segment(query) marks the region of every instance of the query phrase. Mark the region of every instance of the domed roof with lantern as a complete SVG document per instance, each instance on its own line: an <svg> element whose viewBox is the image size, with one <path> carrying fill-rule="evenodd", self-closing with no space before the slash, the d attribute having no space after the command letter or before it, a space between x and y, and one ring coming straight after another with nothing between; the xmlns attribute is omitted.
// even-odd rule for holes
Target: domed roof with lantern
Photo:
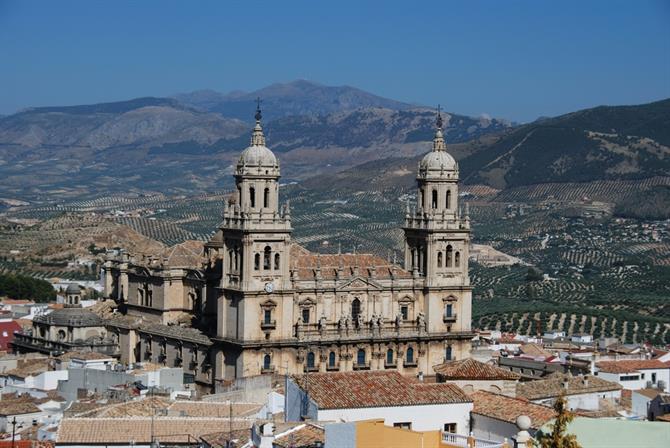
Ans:
<svg viewBox="0 0 670 448"><path fill-rule="evenodd" d="M443 132L443 122L441 114L438 107L438 114L436 123L437 129L433 141L433 147L432 151L425 155L419 164L419 175L423 177L430 175L431 177L440 175L446 172L453 172L458 171L458 165L454 158L446 151L446 145Z"/></svg>
<svg viewBox="0 0 670 448"><path fill-rule="evenodd" d="M251 139L251 144L241 154L237 164L237 170L236 174L241 175L245 174L270 175L278 175L279 165L277 158L271 150L266 147L265 138L261 123L260 100L255 115L256 122Z"/></svg>

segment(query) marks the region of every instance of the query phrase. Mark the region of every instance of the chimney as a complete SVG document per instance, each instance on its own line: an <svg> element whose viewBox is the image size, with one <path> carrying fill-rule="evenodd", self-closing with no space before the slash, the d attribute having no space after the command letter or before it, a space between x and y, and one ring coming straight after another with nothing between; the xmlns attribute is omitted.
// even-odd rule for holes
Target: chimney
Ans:
<svg viewBox="0 0 670 448"><path fill-rule="evenodd" d="M589 386L589 381L587 376L585 374L582 379L582 383L585 388Z"/></svg>
<svg viewBox="0 0 670 448"><path fill-rule="evenodd" d="M569 379L567 378L566 377L563 381L563 386L565 390L568 390L569 386Z"/></svg>
<svg viewBox="0 0 670 448"><path fill-rule="evenodd" d="M423 371L420 371L417 376L419 381L422 382L424 381L424 376Z"/></svg>

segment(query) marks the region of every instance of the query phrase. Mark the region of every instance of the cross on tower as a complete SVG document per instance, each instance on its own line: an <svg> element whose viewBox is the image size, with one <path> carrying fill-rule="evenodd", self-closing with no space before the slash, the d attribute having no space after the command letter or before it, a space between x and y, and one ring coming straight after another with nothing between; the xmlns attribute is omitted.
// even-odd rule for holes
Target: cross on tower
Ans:
<svg viewBox="0 0 670 448"><path fill-rule="evenodd" d="M257 106L255 117L256 121L260 121L262 117L260 108L261 100L258 96L256 100Z"/></svg>

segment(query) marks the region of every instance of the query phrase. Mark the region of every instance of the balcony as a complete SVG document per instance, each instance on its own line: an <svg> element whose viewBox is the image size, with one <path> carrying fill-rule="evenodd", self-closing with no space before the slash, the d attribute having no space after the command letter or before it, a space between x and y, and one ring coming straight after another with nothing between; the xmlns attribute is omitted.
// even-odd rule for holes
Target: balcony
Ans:
<svg viewBox="0 0 670 448"><path fill-rule="evenodd" d="M261 368L261 374L271 374L275 372L275 366L271 365L270 366Z"/></svg>
<svg viewBox="0 0 670 448"><path fill-rule="evenodd" d="M453 313L448 315L443 315L443 322L445 322L445 323L449 322L451 323L456 322L457 318L457 313Z"/></svg>
<svg viewBox="0 0 670 448"><path fill-rule="evenodd" d="M361 364L357 363L353 365L353 370L369 370L370 368L370 362L366 362Z"/></svg>
<svg viewBox="0 0 670 448"><path fill-rule="evenodd" d="M416 359L410 361L406 360L403 361L403 367L408 368L412 368L417 367L418 363Z"/></svg>
<svg viewBox="0 0 670 448"><path fill-rule="evenodd" d="M272 330L276 329L276 320L272 320L268 321L265 321L261 322L261 329L264 330Z"/></svg>
<svg viewBox="0 0 670 448"><path fill-rule="evenodd" d="M332 365L328 365L326 366L326 370L330 372L339 371L340 369L339 364L336 364Z"/></svg>
<svg viewBox="0 0 670 448"><path fill-rule="evenodd" d="M22 352L38 352L46 354L50 354L63 353L73 351L89 350L111 356L116 356L120 355L117 343L108 342L76 341L77 342L59 341L53 341L43 338L32 336L29 334L15 333L15 337L11 344L15 351Z"/></svg>
<svg viewBox="0 0 670 448"><path fill-rule="evenodd" d="M315 372L319 372L319 367L315 365L313 366L305 366L304 368L304 372L311 372L311 373Z"/></svg>
<svg viewBox="0 0 670 448"><path fill-rule="evenodd" d="M489 440L476 438L470 432L470 436L465 436L453 433L443 432L442 435L442 441L447 447L462 448L512 448L513 445L509 444L506 440L502 442L497 442Z"/></svg>
<svg viewBox="0 0 670 448"><path fill-rule="evenodd" d="M386 362L384 363L384 367L387 369L396 369L397 367L397 362L395 361L391 361L393 362Z"/></svg>

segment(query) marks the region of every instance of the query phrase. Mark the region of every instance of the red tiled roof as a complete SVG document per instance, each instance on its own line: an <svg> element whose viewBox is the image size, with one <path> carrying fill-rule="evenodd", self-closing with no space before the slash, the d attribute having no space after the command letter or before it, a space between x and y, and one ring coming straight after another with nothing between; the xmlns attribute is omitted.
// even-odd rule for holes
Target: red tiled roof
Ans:
<svg viewBox="0 0 670 448"><path fill-rule="evenodd" d="M294 428L281 434L278 433L272 445L277 448L302 447L313 446L318 442L325 443L325 432L323 427L308 423Z"/></svg>
<svg viewBox="0 0 670 448"><path fill-rule="evenodd" d="M322 279L335 279L339 268L342 269L342 277L352 277L357 266L360 277L369 277L374 273L375 278L386 279L391 278L391 273L394 268L396 278L411 278L411 273L396 265L380 257L370 254L316 254L294 244L291 254L298 272L299 279L313 279L316 275L316 270L320 267Z"/></svg>
<svg viewBox="0 0 670 448"><path fill-rule="evenodd" d="M54 442L49 441L27 440L16 440L13 442L10 440L4 440L0 442L0 448L54 448Z"/></svg>
<svg viewBox="0 0 670 448"><path fill-rule="evenodd" d="M600 371L608 373L625 373L648 369L666 369L670 367L659 360L652 359L650 360L630 360L608 361L602 361L597 363L596 365Z"/></svg>
<svg viewBox="0 0 670 448"><path fill-rule="evenodd" d="M447 383L434 383L428 384L403 376L397 371L376 371L372 372L356 372L322 373L294 376L294 380L303 390L307 390L311 399L315 401L320 409L335 409L421 405L436 404L466 403L472 401L460 388L455 385Z"/></svg>
<svg viewBox="0 0 670 448"><path fill-rule="evenodd" d="M533 400L557 397L562 394L569 395L576 395L597 392L601 392L621 390L623 388L618 383L607 381L596 376L587 375L576 377L566 374L556 372L542 379L519 383L517 385L517 397L521 397L529 400ZM567 389L565 386L567 381Z"/></svg>
<svg viewBox="0 0 670 448"><path fill-rule="evenodd" d="M552 408L529 402L525 400L492 393L484 391L477 391L469 395L473 398L474 406L472 412L478 414L510 423L516 423L516 418L522 415L527 415L531 420L531 427L537 429L541 427L547 422L555 417L556 413Z"/></svg>
<svg viewBox="0 0 670 448"><path fill-rule="evenodd" d="M440 376L447 380L518 380L520 375L505 369L495 366L483 363L471 358L460 360L448 361L433 367L434 371Z"/></svg>
<svg viewBox="0 0 670 448"><path fill-rule="evenodd" d="M10 351L10 344L14 338L14 332L23 330L21 327L16 321L12 320L10 321L6 321L0 322L0 351Z"/></svg>

